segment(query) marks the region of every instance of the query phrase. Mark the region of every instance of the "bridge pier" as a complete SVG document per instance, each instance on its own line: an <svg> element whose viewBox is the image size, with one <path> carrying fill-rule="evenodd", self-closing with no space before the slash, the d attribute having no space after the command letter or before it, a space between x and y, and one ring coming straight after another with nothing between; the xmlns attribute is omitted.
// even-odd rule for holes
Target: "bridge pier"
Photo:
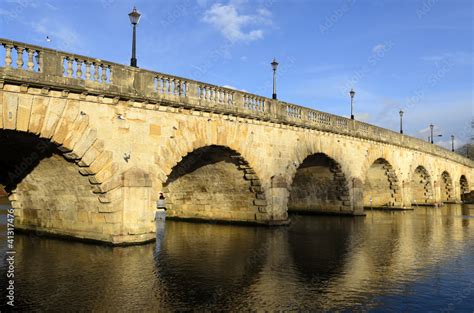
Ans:
<svg viewBox="0 0 474 313"><path fill-rule="evenodd" d="M99 195L99 201L89 190L89 183L86 178L72 172L67 172L67 167L59 165L65 161L56 156L53 160L42 160L39 165L18 184L9 197L12 206L15 210L15 228L22 231L61 237L72 238L118 245L134 244L155 240L155 228L153 218L154 210L151 199L152 191L151 181L147 174L137 169L131 169L119 175L112 181L101 188L112 188L105 194ZM57 173L55 167L59 170Z"/></svg>

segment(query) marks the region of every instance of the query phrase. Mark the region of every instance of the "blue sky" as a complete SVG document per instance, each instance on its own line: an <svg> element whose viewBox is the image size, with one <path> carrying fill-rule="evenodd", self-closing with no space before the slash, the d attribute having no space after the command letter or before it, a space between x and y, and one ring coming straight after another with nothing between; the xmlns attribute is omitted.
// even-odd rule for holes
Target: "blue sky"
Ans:
<svg viewBox="0 0 474 313"><path fill-rule="evenodd" d="M137 59L140 67L270 96L272 92L270 62L274 56L279 62L278 95L281 100L344 116L350 116L349 88L355 88L355 115L357 119L398 131L400 109L404 109L404 129L407 134L427 139L429 123L434 123L436 132L443 135L437 143L450 147L450 135L455 134L458 144L467 142L472 133L471 124L474 109L473 84L473 0L224 0L220 1L206 0L135 0L60 1L48 0L0 0L0 37L51 47L125 64L129 64L131 45L131 26L127 16L134 4L143 15L138 27Z"/></svg>

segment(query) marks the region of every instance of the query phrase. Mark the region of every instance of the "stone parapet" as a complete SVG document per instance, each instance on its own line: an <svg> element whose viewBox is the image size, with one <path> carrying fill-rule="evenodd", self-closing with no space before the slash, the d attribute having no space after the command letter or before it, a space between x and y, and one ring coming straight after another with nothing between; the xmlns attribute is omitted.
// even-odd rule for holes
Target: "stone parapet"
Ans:
<svg viewBox="0 0 474 313"><path fill-rule="evenodd" d="M5 50L5 59L0 61L0 85L6 82L15 83L25 86L39 86L49 89L80 92L85 95L89 94L100 95L113 101L121 99L138 101L144 103L144 108L158 104L173 106L243 117L346 135L372 141L390 144L438 156L470 167L474 167L474 162L457 154L436 145L380 127L281 101L274 100L261 96L180 77L123 65L94 58L4 39L0 39L0 43ZM17 61L13 64L13 53Z"/></svg>

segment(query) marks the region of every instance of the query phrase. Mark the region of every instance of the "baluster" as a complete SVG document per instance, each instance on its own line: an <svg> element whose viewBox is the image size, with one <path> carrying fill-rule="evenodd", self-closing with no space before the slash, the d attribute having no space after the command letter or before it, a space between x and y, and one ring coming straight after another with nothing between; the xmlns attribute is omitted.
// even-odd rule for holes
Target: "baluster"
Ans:
<svg viewBox="0 0 474 313"><path fill-rule="evenodd" d="M15 47L17 51L17 62L16 60L17 68L22 70L24 62L23 59L23 54L24 48L22 47Z"/></svg>
<svg viewBox="0 0 474 313"><path fill-rule="evenodd" d="M66 57L67 63L67 77L72 78L73 76L73 61L74 59L70 57Z"/></svg>
<svg viewBox="0 0 474 313"><path fill-rule="evenodd" d="M182 82L181 80L177 80L175 81L177 92L176 90L177 96L181 97L182 95L182 85L181 87Z"/></svg>
<svg viewBox="0 0 474 313"><path fill-rule="evenodd" d="M76 63L77 67L76 72L76 78L81 79L82 79L82 67L83 61L79 59L76 59Z"/></svg>
<svg viewBox="0 0 474 313"><path fill-rule="evenodd" d="M164 94L165 90L165 82L163 77L161 76L159 76L159 92L160 94Z"/></svg>
<svg viewBox="0 0 474 313"><path fill-rule="evenodd" d="M86 69L85 78L86 80L90 80L91 78L91 62L87 61L85 61L85 65Z"/></svg>
<svg viewBox="0 0 474 313"><path fill-rule="evenodd" d="M213 95L213 88L211 87L207 87L207 89L209 92L208 100L211 101L212 101Z"/></svg>
<svg viewBox="0 0 474 313"><path fill-rule="evenodd" d="M167 93L168 95L172 94L172 79L170 78L165 79L167 80Z"/></svg>
<svg viewBox="0 0 474 313"><path fill-rule="evenodd" d="M6 51L5 58L5 67L9 68L10 66L11 68L12 60L11 53L11 49L14 47L11 45L6 44L5 47Z"/></svg>
<svg viewBox="0 0 474 313"><path fill-rule="evenodd" d="M95 81L99 81L99 65L95 62L93 62L94 70L93 80Z"/></svg>
<svg viewBox="0 0 474 313"><path fill-rule="evenodd" d="M200 99L204 99L205 97L205 89L203 85L200 85L199 87L200 93L199 95Z"/></svg>
<svg viewBox="0 0 474 313"><path fill-rule="evenodd" d="M40 72L42 72L43 66L43 59L42 52L38 50L37 52L36 50L36 56L35 56L38 67L37 71Z"/></svg>
<svg viewBox="0 0 474 313"><path fill-rule="evenodd" d="M107 66L102 64L100 65L101 69L101 81L102 83L106 83L107 81L107 74L106 70Z"/></svg>
<svg viewBox="0 0 474 313"><path fill-rule="evenodd" d="M107 68L109 72L109 84L112 84L113 80L113 76L112 67L111 65L107 65Z"/></svg>
<svg viewBox="0 0 474 313"><path fill-rule="evenodd" d="M27 68L29 71L33 71L34 69L34 64L33 57L35 50L31 49L32 48L27 48L28 58L27 64Z"/></svg>

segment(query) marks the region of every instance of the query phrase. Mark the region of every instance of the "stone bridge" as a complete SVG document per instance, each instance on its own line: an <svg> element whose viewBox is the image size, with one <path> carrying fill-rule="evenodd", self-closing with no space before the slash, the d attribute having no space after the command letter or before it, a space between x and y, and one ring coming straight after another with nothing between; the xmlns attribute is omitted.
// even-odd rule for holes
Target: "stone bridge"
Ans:
<svg viewBox="0 0 474 313"><path fill-rule="evenodd" d="M142 242L155 238L154 211L159 192L165 192L170 217L278 225L287 223L290 211L355 215L364 215L364 206L381 207L389 209L408 209L415 205L436 205L446 202L460 202L464 193L471 191L474 178L473 162L438 146L382 128L288 103L188 79L126 66L88 57L8 40L0 39L2 46L0 68L0 183L7 192L15 211L17 228L119 244Z"/></svg>

